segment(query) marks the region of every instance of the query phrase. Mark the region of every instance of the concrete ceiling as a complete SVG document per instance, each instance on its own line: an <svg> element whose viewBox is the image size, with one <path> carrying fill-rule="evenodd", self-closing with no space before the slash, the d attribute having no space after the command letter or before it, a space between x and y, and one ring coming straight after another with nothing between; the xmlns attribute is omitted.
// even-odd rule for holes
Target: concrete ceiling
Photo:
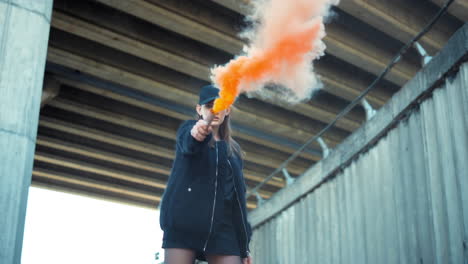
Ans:
<svg viewBox="0 0 468 264"><path fill-rule="evenodd" d="M99 0L91 1L55 0L51 28L43 95L33 175L33 185L94 196L147 207L157 207L169 176L174 152L175 132L182 121L194 117L198 89L209 81L209 68L216 64L224 64L240 51L245 42L236 35L244 25L243 18L246 13L248 1L234 0L126 0ZM237 138L246 153L245 174L247 186L252 187L261 181L302 144L325 126L378 75L402 45L418 32L438 10L444 1L428 0L342 0L331 23L327 25L327 54L315 65L325 87L308 102L292 106L241 97L236 104L233 122ZM377 110L420 69L421 59L413 48L366 99ZM450 37L468 18L468 6L466 1L460 0L454 3L453 7L420 42L431 55L441 49ZM360 107L356 107L322 138L331 149L338 144L365 121L365 111ZM322 158L319 144L314 144L287 167L292 177L296 177ZM286 184L279 175L262 188L260 195L267 199ZM248 208L255 208L256 202L254 196L248 200Z"/></svg>

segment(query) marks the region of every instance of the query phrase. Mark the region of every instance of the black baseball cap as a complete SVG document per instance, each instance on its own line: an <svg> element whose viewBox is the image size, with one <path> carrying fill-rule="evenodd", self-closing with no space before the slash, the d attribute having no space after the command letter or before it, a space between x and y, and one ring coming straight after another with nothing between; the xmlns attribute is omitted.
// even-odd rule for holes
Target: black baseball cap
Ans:
<svg viewBox="0 0 468 264"><path fill-rule="evenodd" d="M201 88L199 96L199 105L203 105L208 103L216 99L217 98L219 98L219 89L212 85L206 85Z"/></svg>

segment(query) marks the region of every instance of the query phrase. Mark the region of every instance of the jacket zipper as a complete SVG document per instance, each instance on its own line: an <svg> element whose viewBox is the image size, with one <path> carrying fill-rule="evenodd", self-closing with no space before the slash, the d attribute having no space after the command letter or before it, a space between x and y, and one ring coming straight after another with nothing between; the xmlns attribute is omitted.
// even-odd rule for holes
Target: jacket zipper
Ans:
<svg viewBox="0 0 468 264"><path fill-rule="evenodd" d="M235 182L233 182L235 193L236 191L236 197L238 202L239 208L241 215L241 219L245 235L246 248L245 246L245 248L247 252L247 255L249 255L248 246L248 237L244 221L244 216L242 211L241 204L239 198L239 194L238 194ZM228 158L228 163L231 168L232 173L233 171L233 169L231 164ZM234 177L234 174L233 175Z"/></svg>
<svg viewBox="0 0 468 264"><path fill-rule="evenodd" d="M216 164L215 183L215 187L213 204L212 215L211 220L210 227L209 231L208 236L204 245L203 250L204 251L206 250L207 244L209 240L212 230L214 218L215 209L217 192L217 187L218 169L218 151L217 142L215 142L216 154Z"/></svg>

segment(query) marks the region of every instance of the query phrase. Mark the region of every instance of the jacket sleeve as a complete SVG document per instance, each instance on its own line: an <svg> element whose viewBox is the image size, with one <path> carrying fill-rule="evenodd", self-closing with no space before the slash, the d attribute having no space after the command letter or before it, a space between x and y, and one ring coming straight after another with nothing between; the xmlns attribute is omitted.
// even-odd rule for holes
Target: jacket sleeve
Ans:
<svg viewBox="0 0 468 264"><path fill-rule="evenodd" d="M244 189L244 195L246 195L247 191L247 186L243 171L244 171L244 165L243 158L241 157L239 157L239 160L241 168L240 167L241 177Z"/></svg>
<svg viewBox="0 0 468 264"><path fill-rule="evenodd" d="M183 123L179 128L177 133L176 144L177 150L186 155L190 155L195 154L200 151L201 148L208 143L211 139L212 135L210 133L203 142L198 141L191 135L191 131L196 122L195 120L188 120Z"/></svg>

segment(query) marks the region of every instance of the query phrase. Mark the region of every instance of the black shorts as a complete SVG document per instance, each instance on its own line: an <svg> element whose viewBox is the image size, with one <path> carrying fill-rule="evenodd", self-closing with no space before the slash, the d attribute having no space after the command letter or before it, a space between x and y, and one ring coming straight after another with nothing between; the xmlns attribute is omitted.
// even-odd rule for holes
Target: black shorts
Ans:
<svg viewBox="0 0 468 264"><path fill-rule="evenodd" d="M205 254L210 255L229 255L240 256L240 250L239 243L233 222L233 211L235 208L232 200L224 200L224 209L223 218L219 222L215 222L214 231L216 232L211 233L205 252L200 248L193 248L188 241L178 241L164 234L162 248L182 248L195 250L197 260L206 260Z"/></svg>

